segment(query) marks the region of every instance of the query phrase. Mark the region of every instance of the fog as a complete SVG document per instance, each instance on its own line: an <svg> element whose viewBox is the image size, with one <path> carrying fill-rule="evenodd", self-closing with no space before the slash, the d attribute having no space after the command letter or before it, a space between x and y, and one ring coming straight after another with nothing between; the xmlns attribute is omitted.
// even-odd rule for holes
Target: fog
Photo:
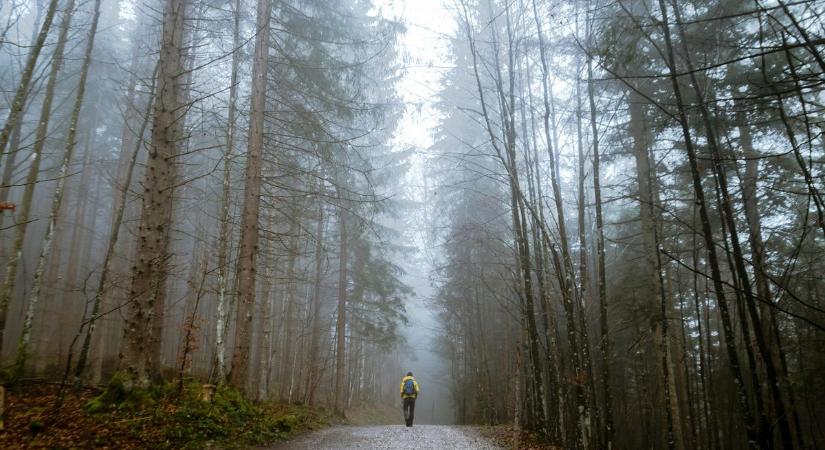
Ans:
<svg viewBox="0 0 825 450"><path fill-rule="evenodd" d="M0 363L4 387L26 379L94 387L122 377L143 388L177 382L230 386L255 402L311 406L349 419L367 417L392 424L402 419L399 381L410 370L420 384L415 423L453 425L505 425L562 448L816 448L823 435L823 260L825 236L824 1L514 0L8 0L0 4Z"/></svg>

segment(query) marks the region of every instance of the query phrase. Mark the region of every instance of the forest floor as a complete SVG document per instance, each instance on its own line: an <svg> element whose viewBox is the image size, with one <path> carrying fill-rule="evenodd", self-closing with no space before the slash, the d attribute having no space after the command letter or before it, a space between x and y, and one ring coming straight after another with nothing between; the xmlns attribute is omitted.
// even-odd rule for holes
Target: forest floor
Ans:
<svg viewBox="0 0 825 450"><path fill-rule="evenodd" d="M511 425L498 425L494 426L478 427L479 433L483 436L494 441L504 448L510 449L531 450L563 450L562 447L555 446L542 441L535 435L523 432L519 432Z"/></svg>
<svg viewBox="0 0 825 450"><path fill-rule="evenodd" d="M211 402L201 401L198 397L201 385L194 383L186 385L179 395L175 385L158 387L142 392L125 392L111 386L106 389L66 389L63 403L56 414L54 407L58 392L58 385L32 382L16 386L6 392L5 430L0 431L0 449L61 449L78 448L129 449L242 448L280 441L310 430L316 430L336 421L335 417L324 411L296 405L270 404L253 404L247 401L235 390L219 388Z"/></svg>
<svg viewBox="0 0 825 450"><path fill-rule="evenodd" d="M423 425L407 428L400 424L398 410L389 406L357 405L348 411L345 421L322 409L272 403L254 404L244 399L239 392L223 387L217 390L211 402L199 400L200 383L184 383L181 393L175 383L143 390L125 390L115 377L106 389L88 388L66 388L62 405L54 410L60 387L55 383L33 382L20 383L6 392L5 428L0 431L0 449L67 449L80 448L119 449L246 449L251 448L275 450L308 448L352 449L509 449L558 450L531 437L516 433L511 426L443 426Z"/></svg>

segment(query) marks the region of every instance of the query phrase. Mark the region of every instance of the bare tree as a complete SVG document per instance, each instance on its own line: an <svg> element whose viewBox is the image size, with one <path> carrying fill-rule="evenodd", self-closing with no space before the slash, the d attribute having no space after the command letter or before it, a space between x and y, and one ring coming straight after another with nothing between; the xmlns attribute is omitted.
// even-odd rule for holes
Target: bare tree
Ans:
<svg viewBox="0 0 825 450"><path fill-rule="evenodd" d="M41 293L43 276L48 262L51 249L54 239L56 225L63 199L64 191L68 178L68 173L76 145L76 132L85 94L87 78L92 61L93 49L99 21L101 0L96 0L94 4L93 17L88 33L86 47L74 104L69 123L69 129L58 179L53 198L45 236L35 272L33 286L27 302L26 313L23 324L23 329L18 346L15 367L16 377L22 375L27 357L28 348L35 309Z"/></svg>
<svg viewBox="0 0 825 450"><path fill-rule="evenodd" d="M69 0L64 9L61 25L54 51L48 79L45 92L32 153L33 158L28 170L18 223L15 229L15 238L11 253L6 263L2 287L0 287L0 351L2 351L4 334L6 326L6 314L18 276L18 265L22 256L24 243L33 205L33 197L38 180L52 112L52 105L60 71L63 66L63 58L72 16L74 12L75 0ZM23 97L18 93L14 101L25 102L25 94L28 90L28 80L24 87L22 79L19 89L24 89ZM22 102L20 106L21 111L11 111L9 120L19 121L18 115L22 113ZM0 134L0 158L5 147L5 143ZM13 160L7 163L10 172L13 164ZM16 127L19 136L19 123L10 125ZM36 61L32 61L31 54L28 61L33 65ZM50 24L51 19L47 13L46 19ZM50 8L57 8L55 1ZM44 22L44 26L48 32L48 25ZM35 47L33 53L40 50ZM31 73L22 77L31 77Z"/></svg>

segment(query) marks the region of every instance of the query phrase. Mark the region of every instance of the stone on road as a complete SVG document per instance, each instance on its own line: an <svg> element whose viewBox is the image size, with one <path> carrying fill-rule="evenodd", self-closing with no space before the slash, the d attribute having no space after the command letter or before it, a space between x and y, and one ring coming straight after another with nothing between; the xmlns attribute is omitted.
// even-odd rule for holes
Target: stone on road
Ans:
<svg viewBox="0 0 825 450"><path fill-rule="evenodd" d="M474 427L430 425L419 425L411 427L400 425L391 426L369 426L365 427L339 426L308 434L299 438L268 447L268 450L333 449L337 450L354 449L411 450L433 449L442 450L499 450L503 448L482 436Z"/></svg>

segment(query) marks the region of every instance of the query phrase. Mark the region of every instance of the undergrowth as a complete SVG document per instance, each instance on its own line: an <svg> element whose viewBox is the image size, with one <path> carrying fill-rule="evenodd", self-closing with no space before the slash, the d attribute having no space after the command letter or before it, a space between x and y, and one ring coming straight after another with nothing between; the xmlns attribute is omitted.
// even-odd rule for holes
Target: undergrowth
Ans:
<svg viewBox="0 0 825 450"><path fill-rule="evenodd" d="M115 448L119 449L142 448L173 449L216 448L242 448L288 438L300 433L322 427L332 420L332 415L322 410L303 406L272 403L255 404L246 399L239 391L227 386L218 386L211 401L203 401L199 398L201 384L190 380L184 384L182 391L178 392L177 384L153 385L145 389L129 386L127 378L115 375L103 391L69 391L59 413L55 415L51 406L55 399L57 387L48 385L34 385L20 386L10 392L6 414L6 430L0 432L0 448Z"/></svg>

